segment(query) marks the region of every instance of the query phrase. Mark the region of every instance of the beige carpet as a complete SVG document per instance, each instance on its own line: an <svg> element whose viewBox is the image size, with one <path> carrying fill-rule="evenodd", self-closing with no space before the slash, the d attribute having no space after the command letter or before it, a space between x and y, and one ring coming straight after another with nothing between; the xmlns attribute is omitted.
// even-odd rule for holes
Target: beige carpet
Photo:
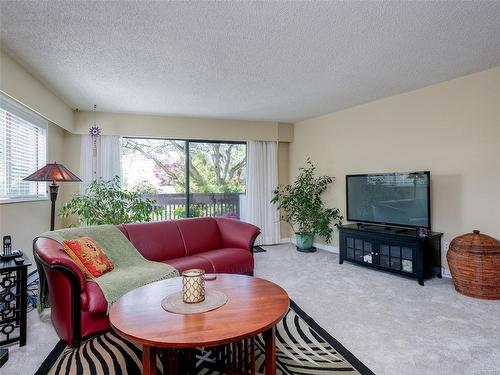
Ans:
<svg viewBox="0 0 500 375"><path fill-rule="evenodd" d="M310 254L298 253L291 244L266 247L267 252L255 254L256 264L256 276L271 280L283 286L298 305L378 375L441 375L496 375L500 374L500 301L482 301L463 296L455 292L450 279L434 279L427 281L424 287L419 286L416 281L359 267L346 263L339 265L337 255L322 251ZM41 321L35 311L29 315L28 345L21 349L16 346L11 347L9 361L0 371L2 375L20 375L33 374L59 340L46 316Z"/></svg>
<svg viewBox="0 0 500 375"><path fill-rule="evenodd" d="M268 252L256 255L256 275L278 283L287 290L292 298L325 329L373 371L380 375L500 375L500 301L481 301L455 293L451 279L430 279L422 287L414 280L361 267L347 263L338 265L338 255L322 251L311 254L298 253L292 245L265 247Z"/></svg>

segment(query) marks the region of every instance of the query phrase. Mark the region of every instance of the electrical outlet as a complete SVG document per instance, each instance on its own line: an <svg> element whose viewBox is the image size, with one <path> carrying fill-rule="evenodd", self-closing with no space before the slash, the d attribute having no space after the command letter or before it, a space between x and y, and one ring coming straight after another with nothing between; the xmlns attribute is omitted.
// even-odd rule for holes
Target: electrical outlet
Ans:
<svg viewBox="0 0 500 375"><path fill-rule="evenodd" d="M449 247L449 242L447 241L443 241L443 252L447 253L446 252L448 251Z"/></svg>

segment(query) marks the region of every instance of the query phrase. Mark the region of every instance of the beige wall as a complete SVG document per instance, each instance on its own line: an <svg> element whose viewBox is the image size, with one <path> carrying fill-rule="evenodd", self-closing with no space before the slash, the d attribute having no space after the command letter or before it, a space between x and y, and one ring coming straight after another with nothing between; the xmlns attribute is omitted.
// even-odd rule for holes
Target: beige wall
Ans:
<svg viewBox="0 0 500 375"><path fill-rule="evenodd" d="M65 135L63 145L64 163L67 168L78 176L80 176L80 159L81 139L81 135L66 132ZM69 184L65 184L64 189L60 197L62 202L66 202L75 194L79 193L80 185L79 183L73 183ZM63 226L66 226L74 220L68 219L63 221Z"/></svg>
<svg viewBox="0 0 500 375"><path fill-rule="evenodd" d="M13 248L21 250L32 259L32 241L35 236L50 229L50 200L36 201L14 203L0 204L0 237L11 234L13 242ZM49 123L48 132L48 160L55 160L59 162L63 160L63 147L66 131L58 126ZM60 184L59 198L57 202L57 210L61 205L63 200L61 198L69 184ZM56 218L56 227L60 227L61 223Z"/></svg>
<svg viewBox="0 0 500 375"><path fill-rule="evenodd" d="M73 130L73 113L72 109L17 63L4 52L0 50L0 90L11 97L15 99L47 119L52 122L69 131Z"/></svg>
<svg viewBox="0 0 500 375"><path fill-rule="evenodd" d="M276 141L281 139L288 142L293 141L293 128L292 124L274 122L258 121L225 120L221 119L194 118L159 116L129 114L107 113L99 112L96 116L96 121L99 127L103 130L103 134L130 136L161 137L187 139L230 140L242 141L251 140L261 140ZM74 119L74 133L81 134L87 134L89 127L94 123L94 114L90 112L75 112Z"/></svg>
<svg viewBox="0 0 500 375"><path fill-rule="evenodd" d="M48 160L57 161L64 164L66 154L63 149L65 136L70 133L63 129L73 130L73 110L22 67L0 49L0 90L50 121L48 129L47 148L47 154ZM22 250L31 258L32 254L32 241L35 236L49 229L50 211L50 200L16 203L0 204L0 237L11 234L14 248ZM66 187L61 183L60 192L60 197L64 195ZM61 205L64 199L58 199L58 209ZM60 221L56 219L56 226L61 226Z"/></svg>
<svg viewBox="0 0 500 375"><path fill-rule="evenodd" d="M278 137L277 139L281 142L293 142L294 138L294 124L290 123L283 123L279 122L277 126L278 126Z"/></svg>
<svg viewBox="0 0 500 375"><path fill-rule="evenodd" d="M290 167L292 178L296 176L298 167L302 165L307 157L318 163L318 172L337 177L334 185L326 194L327 203L340 208L345 212L345 175L353 173L431 170L432 230L444 232L445 242L458 235L476 229L500 239L500 67L384 99L295 124L295 139L290 148Z"/></svg>

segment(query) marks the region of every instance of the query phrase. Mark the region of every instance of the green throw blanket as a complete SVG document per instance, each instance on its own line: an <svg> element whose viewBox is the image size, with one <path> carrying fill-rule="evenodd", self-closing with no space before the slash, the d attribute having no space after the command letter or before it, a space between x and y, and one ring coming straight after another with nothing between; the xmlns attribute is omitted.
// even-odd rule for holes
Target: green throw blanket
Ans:
<svg viewBox="0 0 500 375"><path fill-rule="evenodd" d="M178 276L178 271L172 266L162 263L146 260L120 230L113 225L100 225L99 226L72 228L59 230L43 233L38 237L46 237L57 241L62 244L64 240L71 240L86 236L92 238L102 249L109 258L113 261L114 269L95 279L88 279L88 281L97 283L101 289L108 303L108 312L111 305L120 297L130 291L144 285L160 280ZM39 299L39 311L42 310L47 301L48 288L46 286L46 281L42 279L43 271L40 275Z"/></svg>

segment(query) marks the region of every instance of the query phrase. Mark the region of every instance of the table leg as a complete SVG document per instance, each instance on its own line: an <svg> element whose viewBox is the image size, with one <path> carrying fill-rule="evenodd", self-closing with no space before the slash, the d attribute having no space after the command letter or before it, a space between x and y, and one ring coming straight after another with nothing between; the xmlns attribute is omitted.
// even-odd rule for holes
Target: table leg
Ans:
<svg viewBox="0 0 500 375"><path fill-rule="evenodd" d="M143 345L143 375L157 375L156 359L157 349L154 347L146 345Z"/></svg>
<svg viewBox="0 0 500 375"><path fill-rule="evenodd" d="M19 337L21 347L26 345L27 327L27 265L26 267L22 267L20 271L18 271L18 276L21 283L20 285L21 287L20 311L20 339Z"/></svg>
<svg viewBox="0 0 500 375"><path fill-rule="evenodd" d="M274 326L263 333L263 337L265 342L265 375L276 375L276 354L275 331L275 326Z"/></svg>

